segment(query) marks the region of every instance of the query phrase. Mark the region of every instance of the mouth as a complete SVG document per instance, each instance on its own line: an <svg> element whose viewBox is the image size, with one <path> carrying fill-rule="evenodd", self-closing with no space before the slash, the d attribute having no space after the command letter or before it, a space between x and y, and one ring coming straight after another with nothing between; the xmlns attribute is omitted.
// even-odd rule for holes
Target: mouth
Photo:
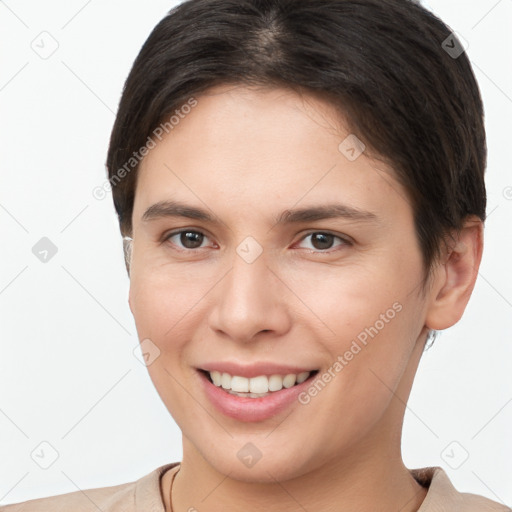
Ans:
<svg viewBox="0 0 512 512"><path fill-rule="evenodd" d="M208 381L219 389L228 394L244 398L248 398L252 399L263 398L279 393L284 389L294 388L303 384L308 385L311 380L319 373L318 369L302 372L295 374L283 374L261 375L249 378L218 371L209 371L198 368L199 372L203 374Z"/></svg>

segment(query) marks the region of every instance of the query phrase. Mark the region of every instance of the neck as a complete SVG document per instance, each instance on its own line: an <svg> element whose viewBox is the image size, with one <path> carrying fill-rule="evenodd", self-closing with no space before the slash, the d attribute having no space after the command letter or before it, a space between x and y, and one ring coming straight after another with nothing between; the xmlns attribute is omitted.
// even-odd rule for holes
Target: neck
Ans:
<svg viewBox="0 0 512 512"><path fill-rule="evenodd" d="M210 512L221 510L228 512L243 510L247 512L259 511L263 508L268 512L295 512L300 509L321 512L332 512L344 509L350 510L373 511L377 506L382 511L414 512L418 510L426 495L427 490L417 483L402 461L401 456L389 447L385 450L377 451L374 443L368 443L366 447L358 447L341 459L332 459L313 471L283 482L267 483L252 483L235 480L218 472L201 457L184 438L184 457L173 483L173 512L191 511ZM169 497L169 486L164 486L166 512L171 510Z"/></svg>

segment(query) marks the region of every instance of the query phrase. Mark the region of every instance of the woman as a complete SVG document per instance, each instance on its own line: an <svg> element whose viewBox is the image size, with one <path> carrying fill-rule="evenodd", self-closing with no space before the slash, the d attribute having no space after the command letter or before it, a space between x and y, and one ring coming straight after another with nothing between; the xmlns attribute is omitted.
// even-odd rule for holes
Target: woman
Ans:
<svg viewBox="0 0 512 512"><path fill-rule="evenodd" d="M129 301L151 380L183 434L183 459L158 468L134 483L83 491L6 506L1 510L138 510L165 511L298 510L503 511L511 509L485 498L457 492L442 468L407 469L399 450L405 407L425 343L460 319L474 287L482 254L486 199L484 180L486 154L482 102L463 44L442 22L415 2L400 0L189 0L176 7L158 24L142 48L127 79L112 134L107 161L109 179L125 245L126 265L130 278Z"/></svg>

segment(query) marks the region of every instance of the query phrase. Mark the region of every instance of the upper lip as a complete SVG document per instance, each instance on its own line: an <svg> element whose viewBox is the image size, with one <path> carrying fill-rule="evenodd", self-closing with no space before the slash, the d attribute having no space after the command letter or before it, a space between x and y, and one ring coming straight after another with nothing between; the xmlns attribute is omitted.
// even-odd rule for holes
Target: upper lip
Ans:
<svg viewBox="0 0 512 512"><path fill-rule="evenodd" d="M294 366L262 361L244 365L233 361L220 361L216 362L205 363L198 368L209 372L214 371L218 371L222 373L227 373L233 376L240 376L250 378L265 375L276 375L298 374L306 371L311 372L316 370L310 367L298 366Z"/></svg>

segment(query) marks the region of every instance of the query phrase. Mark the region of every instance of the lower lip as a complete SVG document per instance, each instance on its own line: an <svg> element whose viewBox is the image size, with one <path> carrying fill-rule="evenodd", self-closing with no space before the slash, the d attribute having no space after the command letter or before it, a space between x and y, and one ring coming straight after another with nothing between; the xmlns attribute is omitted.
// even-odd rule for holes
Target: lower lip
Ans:
<svg viewBox="0 0 512 512"><path fill-rule="evenodd" d="M220 387L214 385L203 372L198 370L199 375L206 395L211 402L219 411L225 415L243 422L254 422L263 421L272 417L280 413L290 407L294 402L300 405L298 399L298 395L311 385L312 380L316 377L317 373L307 379L303 382L290 388L284 388L279 391L272 392L267 396L259 398L246 398L231 394L225 391Z"/></svg>

